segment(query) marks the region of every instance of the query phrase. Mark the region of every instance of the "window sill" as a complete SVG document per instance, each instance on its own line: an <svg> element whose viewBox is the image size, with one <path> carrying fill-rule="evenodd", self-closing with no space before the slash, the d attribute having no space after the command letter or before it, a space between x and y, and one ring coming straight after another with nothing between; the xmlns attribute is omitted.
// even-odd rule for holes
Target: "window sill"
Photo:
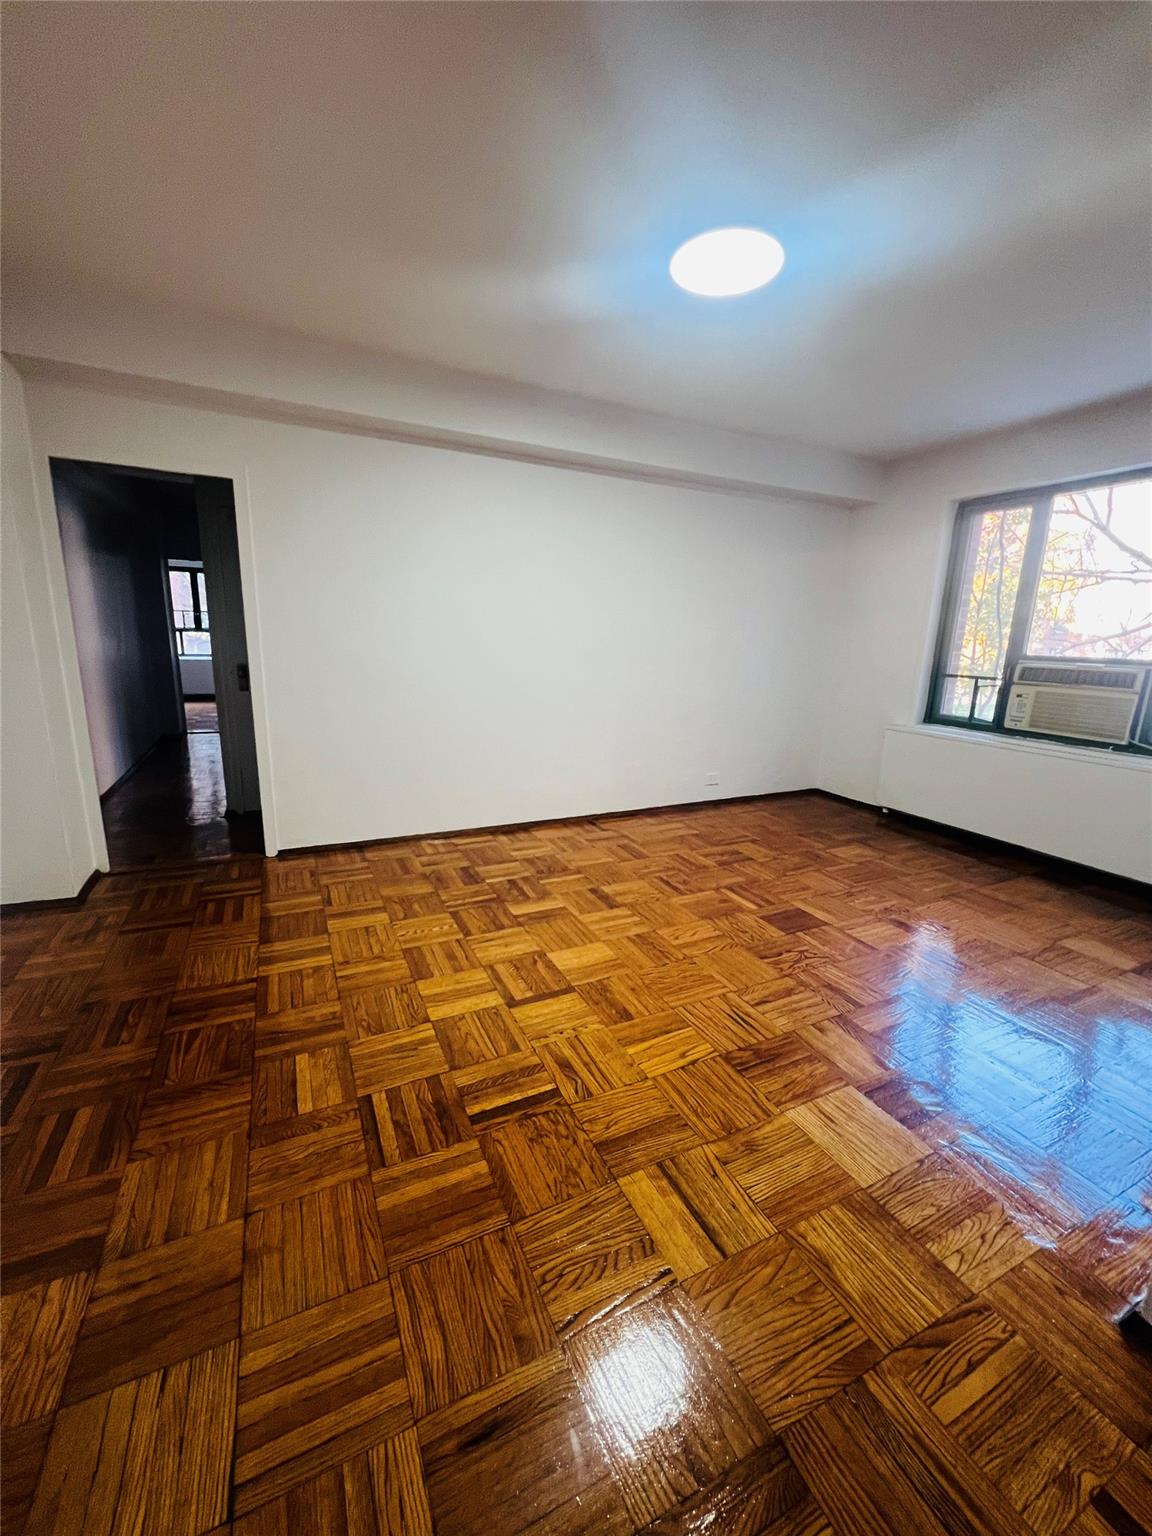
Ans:
<svg viewBox="0 0 1152 1536"><path fill-rule="evenodd" d="M889 725L885 731L962 742L972 747L1020 753L1030 753L1047 758L1060 757L1082 763L1089 762L1104 768L1152 774L1152 756L1088 746L1076 746L1061 742L1047 742L1031 737L1013 738L1003 733L925 723L912 725Z"/></svg>

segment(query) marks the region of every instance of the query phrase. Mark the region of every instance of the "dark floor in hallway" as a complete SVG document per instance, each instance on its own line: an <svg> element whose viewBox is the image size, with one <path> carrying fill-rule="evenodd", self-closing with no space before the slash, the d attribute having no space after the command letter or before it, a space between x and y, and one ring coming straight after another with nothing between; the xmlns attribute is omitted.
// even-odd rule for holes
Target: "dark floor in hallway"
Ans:
<svg viewBox="0 0 1152 1536"><path fill-rule="evenodd" d="M188 736L166 738L145 758L136 771L103 798L102 809L111 869L120 871L263 851L260 816L225 817L226 802L219 735L214 731L190 726Z"/></svg>
<svg viewBox="0 0 1152 1536"><path fill-rule="evenodd" d="M215 699L185 699L184 706L186 728L189 733L217 733L219 729L218 712Z"/></svg>

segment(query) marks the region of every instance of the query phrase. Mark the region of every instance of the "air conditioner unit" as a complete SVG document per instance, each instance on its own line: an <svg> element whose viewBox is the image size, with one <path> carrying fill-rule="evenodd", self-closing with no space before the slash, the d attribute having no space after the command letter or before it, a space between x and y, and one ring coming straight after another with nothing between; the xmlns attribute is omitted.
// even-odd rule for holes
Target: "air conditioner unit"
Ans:
<svg viewBox="0 0 1152 1536"><path fill-rule="evenodd" d="M1131 740L1132 726L1147 675L1147 666L1123 663L1091 663L1040 660L1018 662L1009 691L1004 719L1005 729L1112 744L1126 744Z"/></svg>

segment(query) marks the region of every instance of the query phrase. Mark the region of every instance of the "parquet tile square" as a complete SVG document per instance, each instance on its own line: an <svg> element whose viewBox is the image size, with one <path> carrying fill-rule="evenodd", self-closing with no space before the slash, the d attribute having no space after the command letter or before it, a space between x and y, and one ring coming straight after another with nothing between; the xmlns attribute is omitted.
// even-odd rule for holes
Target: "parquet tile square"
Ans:
<svg viewBox="0 0 1152 1536"><path fill-rule="evenodd" d="M615 1184L609 1184L537 1213L515 1224L516 1234L552 1320L562 1334L602 1307L643 1289L671 1272L636 1212Z"/></svg>
<svg viewBox="0 0 1152 1536"><path fill-rule="evenodd" d="M510 1011L502 1007L483 1009L450 1018L435 1021L433 1026L449 1066L456 1070L529 1051L529 1044Z"/></svg>
<svg viewBox="0 0 1152 1536"><path fill-rule="evenodd" d="M2 1356L4 1390L2 1411L5 1428L25 1425L55 1412L93 1282L92 1272L80 1272L6 1294L0 1302L0 1349Z"/></svg>
<svg viewBox="0 0 1152 1536"><path fill-rule="evenodd" d="M348 1104L296 1116L253 1131L249 1165L247 1208L249 1212L368 1174L368 1165L358 1105Z"/></svg>
<svg viewBox="0 0 1152 1536"><path fill-rule="evenodd" d="M684 1280L772 1234L774 1229L743 1190L731 1178L709 1148L691 1148L661 1163L620 1177L620 1187L678 1277Z"/></svg>
<svg viewBox="0 0 1152 1536"><path fill-rule="evenodd" d="M613 1035L647 1076L655 1077L690 1064L713 1054L711 1046L676 1011L631 1020L610 1026Z"/></svg>
<svg viewBox="0 0 1152 1536"><path fill-rule="evenodd" d="M822 1096L845 1085L845 1079L827 1059L809 1047L793 1033L776 1039L728 1052L724 1060L754 1086L774 1110L784 1110Z"/></svg>
<svg viewBox="0 0 1152 1536"><path fill-rule="evenodd" d="M633 1529L569 1368L557 1356L547 1356L501 1377L493 1386L424 1418L417 1426L435 1529L458 1536L524 1536L531 1531L557 1536L625 1536ZM541 1448L530 1460L524 1455L527 1446Z"/></svg>
<svg viewBox="0 0 1152 1536"><path fill-rule="evenodd" d="M4 1161L3 1182L5 1199L61 1186L101 1174L118 1172L127 1161L143 1102L142 1094L130 1097L104 1100L29 1119L12 1138Z"/></svg>
<svg viewBox="0 0 1152 1536"><path fill-rule="evenodd" d="M64 1388L63 1401L70 1404L229 1341L239 1333L243 1223L237 1220L105 1263L98 1272L78 1336Z"/></svg>
<svg viewBox="0 0 1152 1536"><path fill-rule="evenodd" d="M377 986L361 988L345 993L341 1000L341 1011L349 1041L360 1041L392 1031L403 1031L418 1027L428 1022L428 1014L422 998L414 983L395 986Z"/></svg>
<svg viewBox="0 0 1152 1536"><path fill-rule="evenodd" d="M695 1276L684 1287L703 1313L769 1422L777 1429L798 1419L872 1367L883 1353L787 1239L778 1234Z"/></svg>
<svg viewBox="0 0 1152 1536"><path fill-rule="evenodd" d="M764 1212L775 1227L784 1228L851 1193L857 1187L854 1181L820 1144L809 1137L789 1116L778 1116L765 1125L740 1132L716 1144L714 1150L721 1162Z"/></svg>
<svg viewBox="0 0 1152 1536"><path fill-rule="evenodd" d="M925 1143L875 1106L854 1087L846 1087L789 1110L790 1117L806 1134L825 1148L833 1159L861 1185L870 1184L927 1155L929 1149Z"/></svg>
<svg viewBox="0 0 1152 1536"><path fill-rule="evenodd" d="M574 1103L613 1089L644 1081L644 1073L608 1027L601 1026L540 1039L534 1048L568 1103Z"/></svg>
<svg viewBox="0 0 1152 1536"><path fill-rule="evenodd" d="M361 1116L369 1162L372 1168L392 1167L443 1150L473 1138L473 1132L457 1086L448 1073L405 1083L365 1096L360 1100Z"/></svg>
<svg viewBox="0 0 1152 1536"><path fill-rule="evenodd" d="M157 1370L148 1372L62 1409L56 1418L26 1528L27 1534L82 1532L139 1532L141 1536L200 1536L227 1519L236 1392L237 1343L234 1339Z"/></svg>
<svg viewBox="0 0 1152 1536"><path fill-rule="evenodd" d="M736 993L730 992L683 1006L677 1012L718 1054L778 1037L781 1031L768 1017Z"/></svg>
<svg viewBox="0 0 1152 1536"><path fill-rule="evenodd" d="M770 1427L699 1314L677 1287L662 1287L653 1294L630 1298L571 1334L564 1346L585 1403L617 1478L629 1516L639 1528L692 1497L771 1439Z"/></svg>
<svg viewBox="0 0 1152 1536"><path fill-rule="evenodd" d="M670 1006L659 994L649 988L645 977L630 971L619 971L595 981L580 984L576 990L601 1023L618 1024L660 1014Z"/></svg>
<svg viewBox="0 0 1152 1536"><path fill-rule="evenodd" d="M132 1147L133 1158L157 1156L182 1146L248 1132L251 1115L251 1086L240 1078L230 1080L150 1092L144 1102Z"/></svg>
<svg viewBox="0 0 1152 1536"><path fill-rule="evenodd" d="M488 970L509 1006L565 993L569 988L569 981L544 953L534 950L514 957L486 962Z"/></svg>
<svg viewBox="0 0 1152 1536"><path fill-rule="evenodd" d="M186 1028L172 1031L163 1036L156 1054L151 1083L152 1088L186 1087L200 1083L247 1075L251 1071L253 1042L251 1029L228 1024Z"/></svg>
<svg viewBox="0 0 1152 1536"><path fill-rule="evenodd" d="M523 1115L483 1133L480 1143L506 1208L516 1220L606 1184L611 1176L591 1141L568 1107L559 1105L536 1113Z"/></svg>
<svg viewBox="0 0 1152 1536"><path fill-rule="evenodd" d="M254 1125L263 1126L295 1116L352 1102L357 1096L351 1061L347 1046L342 1042L307 1051L263 1057L256 1062L252 1096Z"/></svg>
<svg viewBox="0 0 1152 1536"><path fill-rule="evenodd" d="M18 1198L5 1200L3 1242L0 1252L0 1266L5 1292L98 1267L114 1209L120 1181L119 1175L113 1173L46 1188Z"/></svg>
<svg viewBox="0 0 1152 1536"><path fill-rule="evenodd" d="M560 1091L544 1064L534 1052L526 1051L458 1070L453 1075L470 1121L476 1132L497 1126L526 1113L537 1111L562 1102Z"/></svg>
<svg viewBox="0 0 1152 1536"><path fill-rule="evenodd" d="M1146 1352L1133 1348L1116 1332L1108 1311L1112 1298L1093 1279L1073 1270L1052 1253L1041 1250L989 1286L983 1294L999 1314L1085 1398L1137 1445L1146 1445L1152 1436L1152 1377Z"/></svg>
<svg viewBox="0 0 1152 1536"><path fill-rule="evenodd" d="M352 1536L432 1536L432 1526L415 1430L407 1429L300 1484L240 1517L229 1529L233 1536L293 1536L297 1533L348 1533ZM223 1536L223 1528L210 1536Z"/></svg>
<svg viewBox="0 0 1152 1536"><path fill-rule="evenodd" d="M373 1185L381 1231L388 1261L394 1267L413 1262L506 1224L509 1218L478 1143L466 1142L411 1162L373 1173Z"/></svg>
<svg viewBox="0 0 1152 1536"><path fill-rule="evenodd" d="M740 1074L728 1060L713 1055L663 1074L661 1085L667 1096L688 1122L705 1140L714 1141L768 1121L772 1113L769 1105L753 1084Z"/></svg>
<svg viewBox="0 0 1152 1536"><path fill-rule="evenodd" d="M564 1034L597 1026L604 1022L578 991L572 990L558 995L513 1005L512 1012L516 1025L530 1043L536 1043L551 1036Z"/></svg>
<svg viewBox="0 0 1152 1536"><path fill-rule="evenodd" d="M617 1178L700 1142L700 1138L654 1080L611 1091L573 1106L573 1111L612 1173Z"/></svg>
<svg viewBox="0 0 1152 1536"><path fill-rule="evenodd" d="M123 1258L240 1218L244 1211L248 1153L247 1136L240 1132L220 1139L185 1144L161 1155L130 1162L124 1172L103 1255L105 1262Z"/></svg>
<svg viewBox="0 0 1152 1536"><path fill-rule="evenodd" d="M355 1085L360 1094L377 1093L400 1084L413 1081L446 1071L448 1066L433 1027L430 1023L405 1030L389 1032L356 1042L349 1047Z"/></svg>
<svg viewBox="0 0 1152 1536"><path fill-rule="evenodd" d="M549 952L549 959L564 976L570 985L599 980L625 968L625 964L612 946L602 941L568 947Z"/></svg>
<svg viewBox="0 0 1152 1536"><path fill-rule="evenodd" d="M330 917L328 925L332 959L339 988L342 993L362 987L392 986L409 982L414 976L389 923L382 921L352 923L341 920L337 922Z"/></svg>
<svg viewBox="0 0 1152 1536"><path fill-rule="evenodd" d="M475 968L447 975L418 980L416 985L429 1016L433 1021L455 1017L482 1009L497 1008L505 1002L484 968Z"/></svg>
<svg viewBox="0 0 1152 1536"><path fill-rule="evenodd" d="M995 1198L962 1170L937 1153L920 1164L912 1164L871 1188L871 1195L972 1292L978 1292L1031 1254L1033 1248Z"/></svg>
<svg viewBox="0 0 1152 1536"><path fill-rule="evenodd" d="M929 1254L868 1194L862 1191L797 1223L790 1231L812 1265L879 1345L892 1349L970 1296L967 1288Z"/></svg>
<svg viewBox="0 0 1152 1536"><path fill-rule="evenodd" d="M273 1028L291 1039L290 1032L296 1030L306 1039L310 1026L334 1022L340 1019L339 995L334 968L330 962L273 970L258 976L256 1003L259 1039L261 1021L274 1020Z"/></svg>
<svg viewBox="0 0 1152 1536"><path fill-rule="evenodd" d="M176 983L177 989L186 991L221 987L253 979L257 973L258 944L254 943L214 944L191 946L185 953ZM158 981L158 973L150 973L150 980Z"/></svg>
<svg viewBox="0 0 1152 1536"><path fill-rule="evenodd" d="M322 1187L309 1194L254 1212L247 1220L244 1239L243 1298L242 1327L246 1334L384 1278L386 1265L372 1187L367 1178Z"/></svg>
<svg viewBox="0 0 1152 1536"><path fill-rule="evenodd" d="M414 1410L418 1420L489 1384L493 1379L527 1364L554 1348L555 1333L517 1241L507 1226L408 1265L395 1274L396 1308Z"/></svg>
<svg viewBox="0 0 1152 1536"><path fill-rule="evenodd" d="M236 1424L235 1513L240 1516L412 1425L412 1415L389 1281L382 1279L250 1333L241 1340Z"/></svg>

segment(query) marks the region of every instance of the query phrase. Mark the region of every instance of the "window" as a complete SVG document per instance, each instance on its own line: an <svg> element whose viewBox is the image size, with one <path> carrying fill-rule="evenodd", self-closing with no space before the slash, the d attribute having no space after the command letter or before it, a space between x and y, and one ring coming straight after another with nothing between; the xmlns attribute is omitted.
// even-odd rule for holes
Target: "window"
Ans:
<svg viewBox="0 0 1152 1536"><path fill-rule="evenodd" d="M988 730L1002 729L1009 684L1022 659L1152 662L1152 470L963 503L958 513L927 715L929 721Z"/></svg>
<svg viewBox="0 0 1152 1536"><path fill-rule="evenodd" d="M190 563L168 562L169 593L179 656L185 657L211 657L211 644L208 609L204 574L201 568Z"/></svg>

